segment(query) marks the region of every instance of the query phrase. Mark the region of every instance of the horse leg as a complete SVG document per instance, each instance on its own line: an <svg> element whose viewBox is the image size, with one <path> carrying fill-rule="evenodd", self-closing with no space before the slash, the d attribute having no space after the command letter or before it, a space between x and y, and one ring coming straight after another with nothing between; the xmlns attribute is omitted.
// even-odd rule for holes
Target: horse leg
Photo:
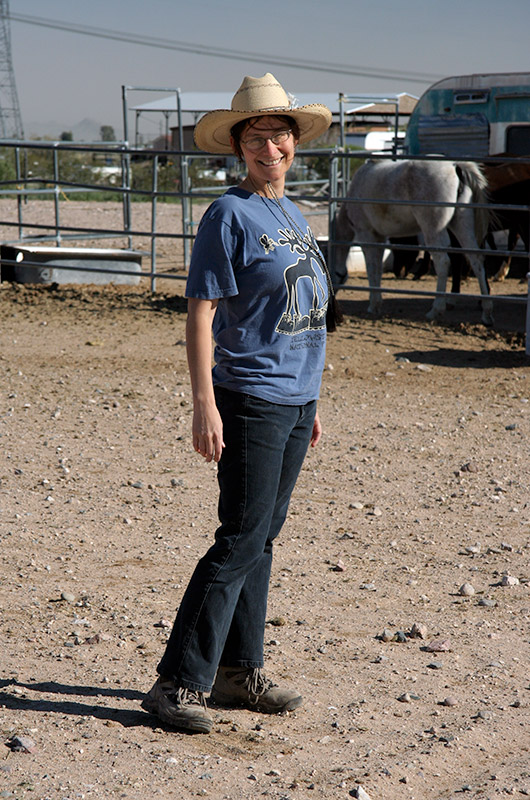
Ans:
<svg viewBox="0 0 530 800"><path fill-rule="evenodd" d="M436 291L439 293L445 293L446 291L450 263L449 254L442 252L433 252L432 257L437 277ZM431 308L426 317L429 321L434 321L440 318L446 310L446 301L445 297L436 297ZM449 236L442 244L436 243L436 246L448 246L449 242Z"/></svg>
<svg viewBox="0 0 530 800"><path fill-rule="evenodd" d="M362 246L369 286L375 288L380 288L383 268L383 249L372 247L368 245ZM380 314L382 305L382 299L381 292L377 291L370 291L368 313L376 315ZM361 239L361 233L358 238Z"/></svg>
<svg viewBox="0 0 530 800"><path fill-rule="evenodd" d="M494 276L493 281L504 281L508 274L511 263L512 256L507 256L506 258L497 272ZM519 237L519 231L514 227L509 227L508 234L507 249L511 251L514 249Z"/></svg>
<svg viewBox="0 0 530 800"><path fill-rule="evenodd" d="M413 280L419 280L425 275L429 273L431 262L431 256L429 252L425 250L423 256L417 260L416 264L416 268L414 272L414 276Z"/></svg>
<svg viewBox="0 0 530 800"><path fill-rule="evenodd" d="M482 305L482 323L489 326L493 325L493 302L490 296L490 290L484 267L484 256L473 253L466 253L467 259L479 283L480 291L483 296ZM478 249L474 231L472 214L468 215L460 214L456 219L456 223L452 229L464 249Z"/></svg>

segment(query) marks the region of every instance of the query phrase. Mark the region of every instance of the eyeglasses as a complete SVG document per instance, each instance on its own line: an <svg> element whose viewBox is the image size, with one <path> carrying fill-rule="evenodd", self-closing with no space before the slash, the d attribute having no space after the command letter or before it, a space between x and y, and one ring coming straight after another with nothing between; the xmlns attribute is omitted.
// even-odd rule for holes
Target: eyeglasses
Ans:
<svg viewBox="0 0 530 800"><path fill-rule="evenodd" d="M251 152L257 152L265 146L266 142L270 140L273 144L278 145L287 141L292 133L291 129L287 129L279 131L273 135L268 137L256 136L250 138L246 140L241 140L241 143L245 145Z"/></svg>

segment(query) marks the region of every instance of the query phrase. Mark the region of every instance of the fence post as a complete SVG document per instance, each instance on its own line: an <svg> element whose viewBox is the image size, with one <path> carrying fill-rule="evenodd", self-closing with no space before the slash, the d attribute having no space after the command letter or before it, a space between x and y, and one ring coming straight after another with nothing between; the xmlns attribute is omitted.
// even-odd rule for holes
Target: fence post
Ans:
<svg viewBox="0 0 530 800"><path fill-rule="evenodd" d="M527 274L528 286L527 308L526 323L526 355L530 357L530 272Z"/></svg>
<svg viewBox="0 0 530 800"><path fill-rule="evenodd" d="M333 281L335 274L336 253L335 252L335 217L337 209L337 202L331 198L338 196L338 158L336 157L337 149L330 154L329 165L329 191L330 201L328 207L328 242L327 257L329 270Z"/></svg>
<svg viewBox="0 0 530 800"><path fill-rule="evenodd" d="M54 146L53 153L53 168L54 190L55 227L55 237L56 245L60 247L62 236L61 237L60 221L60 206L59 197L60 191L59 180L59 173L58 152L56 146Z"/></svg>
<svg viewBox="0 0 530 800"><path fill-rule="evenodd" d="M156 292L156 229L157 196L158 188L158 166L159 162L158 155L153 156L152 171L152 189L151 212L151 292Z"/></svg>

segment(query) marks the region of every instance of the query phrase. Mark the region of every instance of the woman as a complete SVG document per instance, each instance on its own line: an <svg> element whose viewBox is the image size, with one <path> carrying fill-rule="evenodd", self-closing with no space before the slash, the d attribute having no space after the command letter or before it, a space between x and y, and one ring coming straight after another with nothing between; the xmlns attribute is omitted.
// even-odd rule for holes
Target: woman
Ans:
<svg viewBox="0 0 530 800"><path fill-rule="evenodd" d="M209 462L218 462L220 524L213 545L198 563L183 598L164 655L157 669L159 677L141 706L174 727L208 733L213 723L203 698L209 691L216 704L240 705L275 714L297 708L303 700L297 691L276 686L263 675L263 642L273 542L285 519L290 498L309 444L316 446L322 434L316 406L324 360L329 277L309 227L295 205L284 197L285 175L292 164L297 144L317 137L329 127L332 113L322 104L292 108L285 91L270 73L261 78L246 77L234 97L231 110L209 111L195 127L196 146L212 153L236 153L246 165L247 175L238 187L230 189L210 206L201 222L195 239L186 292L188 298L187 349L194 405L192 432L194 449ZM212 328L215 342L215 367L211 368Z"/></svg>

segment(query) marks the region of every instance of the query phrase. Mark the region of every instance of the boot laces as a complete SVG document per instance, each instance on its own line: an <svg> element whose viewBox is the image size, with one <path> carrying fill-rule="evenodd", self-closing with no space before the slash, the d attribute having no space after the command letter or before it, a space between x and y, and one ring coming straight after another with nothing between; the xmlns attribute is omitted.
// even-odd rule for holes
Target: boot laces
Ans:
<svg viewBox="0 0 530 800"><path fill-rule="evenodd" d="M245 682L250 696L255 699L255 703L264 694L274 686L273 682L265 676L261 668L254 668L248 675Z"/></svg>
<svg viewBox="0 0 530 800"><path fill-rule="evenodd" d="M179 687L173 695L176 704L184 706L190 706L197 705L206 708L206 703L204 693L199 691L193 690L183 687Z"/></svg>

